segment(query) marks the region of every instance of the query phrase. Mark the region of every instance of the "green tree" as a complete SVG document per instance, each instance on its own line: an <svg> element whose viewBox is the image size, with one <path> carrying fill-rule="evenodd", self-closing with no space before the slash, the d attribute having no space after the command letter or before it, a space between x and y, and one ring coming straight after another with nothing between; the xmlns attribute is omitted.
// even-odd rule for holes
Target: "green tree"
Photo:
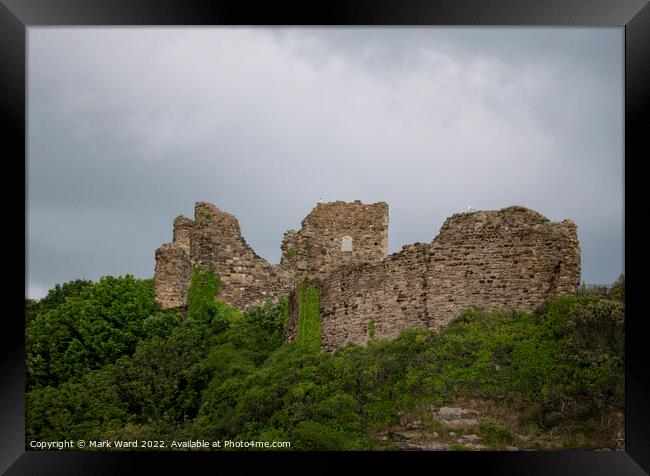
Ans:
<svg viewBox="0 0 650 476"><path fill-rule="evenodd" d="M39 300L29 299L25 299L25 321L27 326L38 314L55 309L69 298L80 295L84 290L93 284L92 281L87 280L77 279L77 280L66 282L62 284L56 284L55 287L49 290L46 296Z"/></svg>
<svg viewBox="0 0 650 476"><path fill-rule="evenodd" d="M77 280L66 282L62 284L56 284L55 287L49 290L46 296L39 301L42 310L46 311L54 309L65 302L69 298L79 296L84 290L93 285L93 281L78 279Z"/></svg>
<svg viewBox="0 0 650 476"><path fill-rule="evenodd" d="M62 300L57 298L63 293L56 290L50 303L58 302L57 306L45 312L41 312L27 325L26 334L27 387L57 385L67 380L80 377L83 373L113 362L122 355L132 353L137 343L143 336L143 321L153 314L156 308L153 290L149 283L129 275L123 277L104 277L98 283L86 286L76 295L71 295Z"/></svg>
<svg viewBox="0 0 650 476"><path fill-rule="evenodd" d="M281 341L285 325L288 318L288 296L284 295L278 299L277 303L274 303L270 300L259 306L248 309L245 313L245 318L256 324Z"/></svg>

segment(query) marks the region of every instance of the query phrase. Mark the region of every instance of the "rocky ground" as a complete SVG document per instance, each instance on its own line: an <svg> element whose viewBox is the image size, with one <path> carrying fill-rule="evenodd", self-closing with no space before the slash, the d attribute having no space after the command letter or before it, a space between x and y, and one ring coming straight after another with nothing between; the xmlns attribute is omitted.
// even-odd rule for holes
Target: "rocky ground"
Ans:
<svg viewBox="0 0 650 476"><path fill-rule="evenodd" d="M531 427L527 429L515 424L516 417L498 411L495 407L473 401L463 402L464 406L457 405L436 407L431 405L423 406L412 412L398 412L399 424L376 432L376 437L385 444L385 449L407 450L504 451L527 451L568 449L571 445L562 433L554 430L546 431ZM610 447L594 448L574 448L606 451L624 449L624 431L617 431Z"/></svg>

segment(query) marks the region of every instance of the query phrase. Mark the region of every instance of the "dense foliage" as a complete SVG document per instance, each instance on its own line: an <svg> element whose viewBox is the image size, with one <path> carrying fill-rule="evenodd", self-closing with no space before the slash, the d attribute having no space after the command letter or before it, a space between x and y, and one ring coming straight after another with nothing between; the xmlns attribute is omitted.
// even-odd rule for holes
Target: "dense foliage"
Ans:
<svg viewBox="0 0 650 476"><path fill-rule="evenodd" d="M27 388L48 385L56 386L70 379L76 379L86 372L113 362L121 356L131 354L139 340L144 337L143 322L156 311L152 281L135 280L132 276L118 278L106 277L96 284L92 285L79 281L65 284L52 290L39 304L42 309L29 320L26 327Z"/></svg>
<svg viewBox="0 0 650 476"><path fill-rule="evenodd" d="M34 317L39 314L57 307L61 304L68 298L77 296L86 288L92 284L92 281L80 279L61 284L56 284L55 287L48 291L47 295L40 300L26 299L26 324L29 324Z"/></svg>
<svg viewBox="0 0 650 476"><path fill-rule="evenodd" d="M320 337L317 291L309 286L301 286L298 293L298 337L295 343L282 343L282 333L288 310L286 297L242 313L213 298L220 284L212 271L194 272L186 312L157 310L150 282L127 278L103 278L35 314L27 325L28 347L27 440L96 439L183 439L291 441L293 449L359 449L383 447L374 431L395 423L399 412L427 404L441 405L468 397L504 403L541 431L564 425L572 435L566 446L574 445L581 431L587 438L605 413L623 410L624 343L623 336L624 304L616 286L605 295L567 296L544 303L535 313L467 310L438 335L423 329L409 329L391 341L372 339L367 347L351 344L333 354L313 352ZM506 443L512 437L499 421L487 419L480 423L486 439Z"/></svg>

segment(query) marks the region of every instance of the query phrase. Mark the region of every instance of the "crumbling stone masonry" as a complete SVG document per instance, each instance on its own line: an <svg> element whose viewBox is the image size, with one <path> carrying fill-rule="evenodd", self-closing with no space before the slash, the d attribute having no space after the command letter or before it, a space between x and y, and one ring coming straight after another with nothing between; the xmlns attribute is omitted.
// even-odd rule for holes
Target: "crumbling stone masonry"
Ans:
<svg viewBox="0 0 650 476"><path fill-rule="evenodd" d="M386 257L388 253L388 205L384 202L366 205L358 201L351 203L339 201L330 203L319 203L301 223L300 231L290 230L285 233L281 249L283 253L280 268L289 272L294 280L309 278L324 277L341 266L377 262Z"/></svg>
<svg viewBox="0 0 650 476"><path fill-rule="evenodd" d="M395 338L404 328L419 327L437 330L445 326L463 310L472 307L484 309L503 307L531 311L549 297L566 294L574 294L580 279L580 255L575 224L567 220L554 224L536 212L520 207L511 207L498 211L484 211L456 214L446 220L436 238L429 244L409 245L380 262L354 267L342 267L317 283L320 292L323 349L331 351L351 341L365 344L369 337L369 322L374 321L375 338Z"/></svg>
<svg viewBox="0 0 650 476"><path fill-rule="evenodd" d="M194 224L193 220L178 215L173 224L173 242L164 244L156 250L155 288L156 298L161 307L174 308L182 307L186 304L187 290L192 273L192 269L190 257L190 249L191 235Z"/></svg>
<svg viewBox="0 0 650 476"><path fill-rule="evenodd" d="M257 255L242 237L238 221L233 215L223 212L210 203L196 202L194 220L179 216L174 221L173 242L161 246L156 252L155 284L157 301L164 308L178 308L184 306L193 268L197 266L202 270L213 267L221 279L220 299L242 309L261 304L293 289L295 283L306 278L322 277L342 264L358 264L380 260L386 256L388 245L388 206L384 202L368 205L359 202L347 203L340 201L331 203L319 203L303 221L300 231L288 230L282 243L283 256L280 265L273 265ZM349 250L343 252L344 242Z"/></svg>
<svg viewBox="0 0 650 476"><path fill-rule="evenodd" d="M195 220L179 217L174 221L174 241L156 250L156 295L161 307L180 307L184 305L192 267L213 267L223 280L220 298L240 308L247 308L284 293L292 293L296 284L305 279L317 286L320 294L322 342L323 351L332 351L350 342L365 344L369 337L369 327L374 326L375 338L394 338L405 328L422 327L437 330L445 326L464 309L471 307L491 309L499 306L531 311L549 297L574 293L580 279L580 252L575 224L569 220L554 224L537 212L516 206L496 211L480 211L456 214L447 219L431 243L405 245L400 252L387 256L388 206L384 202L368 205L357 202L319 203L303 221L301 230L286 232L282 246L283 256L280 265L271 265L253 252L241 235L236 218L207 203L196 203ZM293 305L285 333L287 340L295 337L297 315Z"/></svg>

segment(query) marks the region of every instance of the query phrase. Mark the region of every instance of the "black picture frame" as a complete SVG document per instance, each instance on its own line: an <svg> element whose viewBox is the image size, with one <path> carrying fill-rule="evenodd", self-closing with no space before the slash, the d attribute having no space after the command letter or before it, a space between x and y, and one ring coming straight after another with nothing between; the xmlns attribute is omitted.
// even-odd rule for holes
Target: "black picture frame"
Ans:
<svg viewBox="0 0 650 476"><path fill-rule="evenodd" d="M0 0L0 98L5 171L4 218L8 224L5 233L18 242L17 223L26 223L25 211L14 205L21 190L26 201L26 33L29 26L62 25L439 25L548 26L619 26L625 28L625 213L627 218L632 204L645 202L640 197L643 163L648 157L650 77L650 7L647 0L409 0L399 2L384 0L333 1L312 3L267 2L254 5L247 1L224 0L50 0ZM4 268L13 288L5 287L7 298L2 332L0 386L0 470L10 474L120 474L153 470L153 466L194 472L202 464L211 471L222 469L224 463L237 463L239 470L268 471L266 464L273 462L286 469L294 467L304 471L320 459L328 465L363 463L367 469L390 465L408 470L405 465L420 463L433 472L452 467L454 472L476 471L480 474L645 474L650 472L650 408L648 400L649 367L642 299L643 241L645 212L625 221L626 330L626 368L625 451L597 452L566 451L548 452L305 453L113 453L25 451L24 430L24 385L25 381L23 301L13 267ZM16 258L16 270L20 265L20 249L26 250L27 231L24 225L25 241L4 252Z"/></svg>

